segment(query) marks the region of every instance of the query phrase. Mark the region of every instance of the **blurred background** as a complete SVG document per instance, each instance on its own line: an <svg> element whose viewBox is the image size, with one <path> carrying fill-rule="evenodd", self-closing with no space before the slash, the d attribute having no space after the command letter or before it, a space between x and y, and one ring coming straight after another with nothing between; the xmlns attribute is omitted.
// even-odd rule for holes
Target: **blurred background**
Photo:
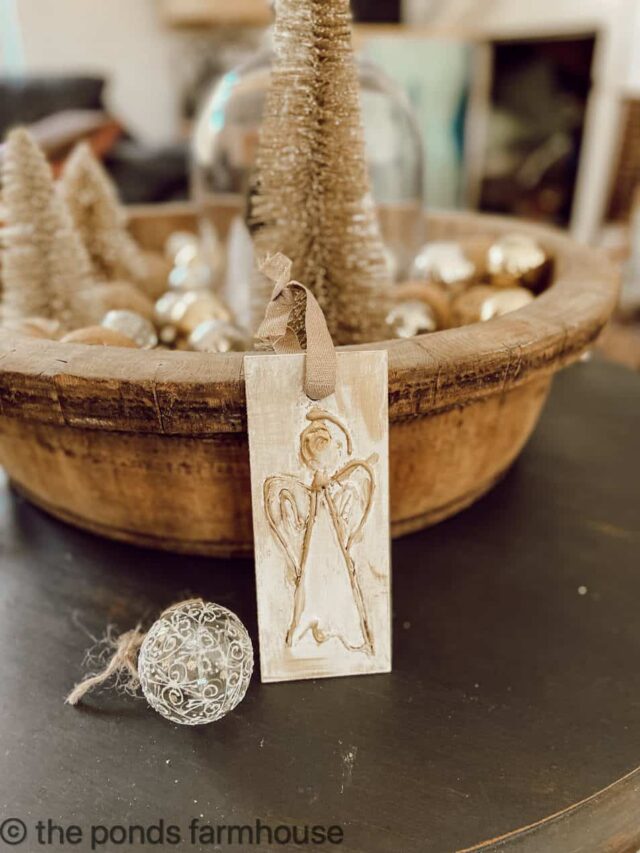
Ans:
<svg viewBox="0 0 640 853"><path fill-rule="evenodd" d="M353 0L356 49L403 92L423 141L421 167L408 174L380 174L381 194L402 181L419 182L427 207L472 209L543 221L570 230L577 240L604 247L620 267L624 283L618 317L600 345L607 356L640 370L640 0L412 0ZM126 203L155 203L188 197L193 178L189 163L203 103L217 108L237 81L237 70L268 54L271 5L267 0L132 0L0 0L0 136L15 124L29 124L57 169L77 139L87 138L116 181ZM225 163L206 164L223 191L236 191L235 172L243 172L255 142L255 121L229 120L229 111L224 115ZM369 148L392 149L395 139L385 136L390 113L374 98L364 115ZM368 84L362 73L364 91L382 88L378 78Z"/></svg>

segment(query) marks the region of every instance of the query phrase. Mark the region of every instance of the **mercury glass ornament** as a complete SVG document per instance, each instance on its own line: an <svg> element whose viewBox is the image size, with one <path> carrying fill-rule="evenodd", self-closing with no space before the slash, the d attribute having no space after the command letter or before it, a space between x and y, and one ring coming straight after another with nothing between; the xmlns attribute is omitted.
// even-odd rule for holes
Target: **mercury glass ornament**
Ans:
<svg viewBox="0 0 640 853"><path fill-rule="evenodd" d="M386 243L393 253L399 276L404 277L424 237L422 213L424 205L424 165L422 137L409 101L403 90L387 77L378 66L362 58L358 63L367 160L374 200L385 208L380 220ZM268 47L246 63L224 75L212 88L205 98L195 123L192 141L192 190L204 220L222 194L235 194L247 199L271 70L273 52Z"/></svg>
<svg viewBox="0 0 640 853"><path fill-rule="evenodd" d="M535 239L525 234L514 233L502 237L489 248L487 259L487 268L491 281L495 286L504 287L524 286L537 293L545 287L548 281L551 269L551 259Z"/></svg>
<svg viewBox="0 0 640 853"><path fill-rule="evenodd" d="M86 345L111 346L125 348L138 348L137 344L128 336L121 333L113 329L99 325L80 328L68 333L60 339L62 343L74 343Z"/></svg>
<svg viewBox="0 0 640 853"><path fill-rule="evenodd" d="M486 301L491 299L497 292L497 289L488 285L475 285L454 297L451 306L451 324L456 327L472 324L480 321L482 311L482 307Z"/></svg>
<svg viewBox="0 0 640 853"><path fill-rule="evenodd" d="M452 241L439 241L425 244L415 258L412 266L411 279L425 279L445 286L454 290L464 289L473 281L477 274L476 266L465 254L463 248L459 243Z"/></svg>
<svg viewBox="0 0 640 853"><path fill-rule="evenodd" d="M418 335L437 331L437 323L433 309L423 301L417 299L400 302L388 313L386 321L394 338L409 338Z"/></svg>
<svg viewBox="0 0 640 853"><path fill-rule="evenodd" d="M198 242L191 242L184 245L176 252L174 259L174 264L177 266L187 266L198 260L200 256L200 248Z"/></svg>
<svg viewBox="0 0 640 853"><path fill-rule="evenodd" d="M232 318L228 309L213 293L199 293L197 297L190 300L177 323L179 333L189 335L203 322L213 320L230 322Z"/></svg>
<svg viewBox="0 0 640 853"><path fill-rule="evenodd" d="M131 339L139 347L145 349L154 348L158 343L157 334L152 324L144 317L132 311L124 310L112 310L107 313L102 320L101 325L106 328L113 330Z"/></svg>
<svg viewBox="0 0 640 853"><path fill-rule="evenodd" d="M169 274L168 283L170 288L182 290L213 288L219 281L224 270L224 248L220 241L216 230L211 224L207 225L203 222L200 235L179 231L172 233L165 243L165 253L173 263L173 268Z"/></svg>
<svg viewBox="0 0 640 853"><path fill-rule="evenodd" d="M141 688L150 706L165 718L177 724L194 726L215 722L233 710L244 698L252 675L254 662L252 644L246 628L234 613L216 604L195 600L181 603L170 608L152 625L141 646L138 659L138 671Z"/></svg>
<svg viewBox="0 0 640 853"><path fill-rule="evenodd" d="M183 250L190 252L198 252L199 248L199 239L197 235L192 232L184 231L175 231L170 234L165 243L165 254L168 259L175 263L179 253Z"/></svg>
<svg viewBox="0 0 640 853"><path fill-rule="evenodd" d="M163 327L158 331L159 342L160 342L159 346L166 349L170 349L176 342L178 335L177 329L173 326L168 325Z"/></svg>
<svg viewBox="0 0 640 853"><path fill-rule="evenodd" d="M188 341L189 348L196 351L221 353L249 351L252 347L252 339L246 331L232 323L219 320L207 320L200 324L191 334Z"/></svg>
<svg viewBox="0 0 640 853"><path fill-rule="evenodd" d="M519 309L533 301L534 297L530 291L524 288L498 288L487 285L478 285L473 287L456 297L452 304L452 317L453 325L460 326L492 319Z"/></svg>
<svg viewBox="0 0 640 853"><path fill-rule="evenodd" d="M450 326L451 318L451 306L452 296L450 292L445 286L429 281L413 281L400 284L395 287L392 294L396 303L418 301L423 302L430 308L436 322L438 330L446 329Z"/></svg>
<svg viewBox="0 0 640 853"><path fill-rule="evenodd" d="M502 316L517 310L532 302L534 298L531 292L527 289L520 287L515 288L505 288L499 290L482 302L480 309L479 321L487 321L496 317Z"/></svg>
<svg viewBox="0 0 640 853"><path fill-rule="evenodd" d="M193 262L182 266L175 265L170 274L168 282L171 289L184 291L193 290L205 290L211 288L213 281L213 276L211 267L205 262L197 260Z"/></svg>
<svg viewBox="0 0 640 853"><path fill-rule="evenodd" d="M154 319L157 325L161 328L165 326L176 325L190 301L195 297L176 291L168 291L159 298L155 304L154 313Z"/></svg>

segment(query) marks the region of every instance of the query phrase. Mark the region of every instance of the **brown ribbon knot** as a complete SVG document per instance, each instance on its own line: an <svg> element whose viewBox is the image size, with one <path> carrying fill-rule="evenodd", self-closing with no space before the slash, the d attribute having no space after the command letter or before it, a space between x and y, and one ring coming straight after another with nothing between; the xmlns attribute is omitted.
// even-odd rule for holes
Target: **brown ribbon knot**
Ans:
<svg viewBox="0 0 640 853"><path fill-rule="evenodd" d="M263 260L260 265L260 271L276 284L263 321L257 333L257 337L271 344L276 353L287 354L301 352L302 348L296 332L289 323L296 303L295 290L303 291L306 297L305 315L304 319L307 342L305 365L305 392L309 398L315 401L326 398L335 392L337 363L335 348L322 310L311 291L302 284L291 280L292 262L285 255L278 253Z"/></svg>

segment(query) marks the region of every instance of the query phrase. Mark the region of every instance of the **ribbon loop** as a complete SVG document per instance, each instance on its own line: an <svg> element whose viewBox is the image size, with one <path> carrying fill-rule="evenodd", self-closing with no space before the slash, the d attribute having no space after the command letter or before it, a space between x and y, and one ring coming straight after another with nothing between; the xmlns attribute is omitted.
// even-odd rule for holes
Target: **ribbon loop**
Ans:
<svg viewBox="0 0 640 853"><path fill-rule="evenodd" d="M263 321L256 335L270 344L276 353L289 354L302 351L297 334L289 323L296 302L295 291L300 290L305 294L306 300L304 319L307 342L305 365L305 392L310 399L318 401L335 393L337 362L335 349L321 308L311 291L298 282L291 280L292 262L285 255L278 253L263 260L260 264L260 271L276 283Z"/></svg>
<svg viewBox="0 0 640 853"><path fill-rule="evenodd" d="M260 270L264 275L275 283L276 289L283 290L291 280L292 266L292 262L288 257L281 253L265 257L260 265Z"/></svg>

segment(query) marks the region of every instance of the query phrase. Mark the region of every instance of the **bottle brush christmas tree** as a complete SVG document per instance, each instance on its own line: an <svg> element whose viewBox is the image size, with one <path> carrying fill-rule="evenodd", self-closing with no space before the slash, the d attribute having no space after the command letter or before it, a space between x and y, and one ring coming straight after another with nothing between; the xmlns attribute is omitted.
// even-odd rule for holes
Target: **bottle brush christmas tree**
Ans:
<svg viewBox="0 0 640 853"><path fill-rule="evenodd" d="M2 194L5 222L2 237L3 317L9 319L37 316L58 319L65 329L83 324L82 310L78 302L78 295L93 285L89 257L74 227L71 215L55 186L51 171L44 155L26 129L19 128L9 133L4 150L1 172Z"/></svg>
<svg viewBox="0 0 640 853"><path fill-rule="evenodd" d="M61 190L70 210L76 227L89 254L95 279L110 280L122 279L135 282L143 281L147 274L147 264L143 253L126 230L126 220L113 183L100 162L96 159L87 143L79 143L65 165L60 184Z"/></svg>
<svg viewBox="0 0 640 853"><path fill-rule="evenodd" d="M349 0L277 0L274 38L276 57L261 130L248 217L257 257L281 251L293 260L293 276L311 289L324 312L336 345L385 337L383 292L390 286L386 257L368 180L356 65L352 45ZM253 310L254 322L260 320L271 291L266 283L256 287Z"/></svg>

